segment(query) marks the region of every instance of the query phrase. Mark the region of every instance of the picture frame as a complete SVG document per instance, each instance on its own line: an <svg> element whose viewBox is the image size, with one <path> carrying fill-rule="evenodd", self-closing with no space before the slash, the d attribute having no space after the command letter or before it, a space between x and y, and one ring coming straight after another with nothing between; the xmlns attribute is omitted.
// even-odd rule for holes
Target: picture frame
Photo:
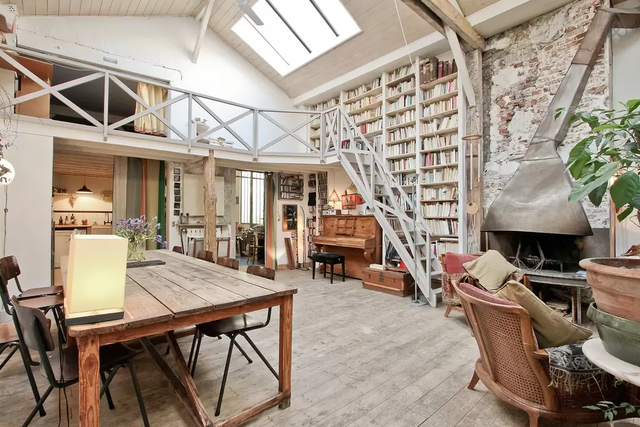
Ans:
<svg viewBox="0 0 640 427"><path fill-rule="evenodd" d="M174 175L174 182L180 182L180 175Z"/></svg>
<svg viewBox="0 0 640 427"><path fill-rule="evenodd" d="M298 210L298 205L283 205L282 218L283 227L283 231L297 231Z"/></svg>

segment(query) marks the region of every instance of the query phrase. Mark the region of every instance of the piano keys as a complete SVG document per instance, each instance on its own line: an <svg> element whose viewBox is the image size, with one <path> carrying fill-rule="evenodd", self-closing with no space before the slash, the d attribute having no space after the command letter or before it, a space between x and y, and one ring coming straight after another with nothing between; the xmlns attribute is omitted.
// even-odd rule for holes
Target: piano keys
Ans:
<svg viewBox="0 0 640 427"><path fill-rule="evenodd" d="M380 264L382 259L382 233L381 228L373 215L324 215L322 219L322 235L313 236L312 240L320 252L326 252L342 254L346 259L345 272L347 276L360 279L363 277L362 269L374 263ZM335 274L342 274L341 266L335 265Z"/></svg>

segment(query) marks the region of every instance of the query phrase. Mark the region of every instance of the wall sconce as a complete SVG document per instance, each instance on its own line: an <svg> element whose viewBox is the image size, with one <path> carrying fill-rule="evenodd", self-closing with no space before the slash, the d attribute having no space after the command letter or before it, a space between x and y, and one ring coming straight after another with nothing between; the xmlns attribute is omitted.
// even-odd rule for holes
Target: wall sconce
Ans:
<svg viewBox="0 0 640 427"><path fill-rule="evenodd" d="M122 319L124 315L124 304L128 243L127 239L113 235L79 235L72 235L68 260L68 266L65 283L65 306L66 322L68 326Z"/></svg>

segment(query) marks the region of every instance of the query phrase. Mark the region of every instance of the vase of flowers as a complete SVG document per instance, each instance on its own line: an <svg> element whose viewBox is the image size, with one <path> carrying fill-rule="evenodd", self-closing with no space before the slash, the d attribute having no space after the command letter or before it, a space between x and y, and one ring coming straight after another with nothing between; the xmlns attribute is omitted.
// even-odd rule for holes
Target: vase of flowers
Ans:
<svg viewBox="0 0 640 427"><path fill-rule="evenodd" d="M167 242L163 240L162 236L156 233L161 227L156 216L148 222L143 214L140 218L132 218L125 220L119 219L115 226L119 227L115 234L128 240L128 260L140 262L145 260L144 243L148 241L154 241L160 244L165 248L167 247Z"/></svg>

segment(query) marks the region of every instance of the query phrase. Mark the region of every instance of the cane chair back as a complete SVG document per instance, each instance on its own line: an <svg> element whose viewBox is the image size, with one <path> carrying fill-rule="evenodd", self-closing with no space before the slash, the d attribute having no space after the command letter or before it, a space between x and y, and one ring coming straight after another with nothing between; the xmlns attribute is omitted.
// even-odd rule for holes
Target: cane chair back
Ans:
<svg viewBox="0 0 640 427"><path fill-rule="evenodd" d="M467 283L460 283L454 286L464 308L468 321L472 328L481 354L481 362L491 381L506 392L526 401L533 406L543 406L552 411L557 409L555 394L549 386L550 382L543 366L536 356L537 345L535 340L530 316L524 308L512 302L500 299Z"/></svg>
<svg viewBox="0 0 640 427"><path fill-rule="evenodd" d="M180 246L174 246L172 249L172 251L180 254L184 254L184 251L182 247Z"/></svg>
<svg viewBox="0 0 640 427"><path fill-rule="evenodd" d="M239 261L236 259L228 257L218 257L218 264L227 267L237 270L239 269Z"/></svg>

